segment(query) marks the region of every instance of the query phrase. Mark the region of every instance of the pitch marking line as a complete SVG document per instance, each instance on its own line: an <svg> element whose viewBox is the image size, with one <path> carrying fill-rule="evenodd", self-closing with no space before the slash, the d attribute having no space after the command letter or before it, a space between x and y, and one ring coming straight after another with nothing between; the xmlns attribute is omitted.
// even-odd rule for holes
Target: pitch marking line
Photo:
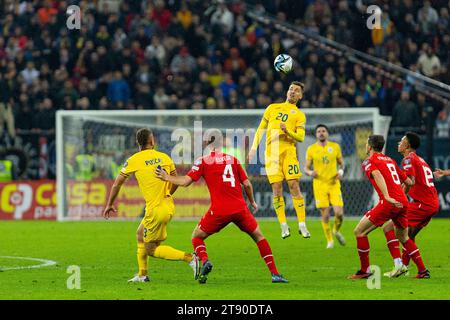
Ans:
<svg viewBox="0 0 450 320"><path fill-rule="evenodd" d="M28 266L7 267L4 267L0 266L0 271L13 270L26 269L39 268L51 266L56 265L57 261L43 259L27 257L6 256L0 256L0 258L9 259L26 260L42 262L39 264Z"/></svg>

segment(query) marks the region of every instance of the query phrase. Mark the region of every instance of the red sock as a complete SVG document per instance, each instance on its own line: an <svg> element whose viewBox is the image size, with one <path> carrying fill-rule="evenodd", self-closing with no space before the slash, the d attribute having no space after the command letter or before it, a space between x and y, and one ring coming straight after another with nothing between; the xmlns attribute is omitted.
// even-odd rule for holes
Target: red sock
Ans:
<svg viewBox="0 0 450 320"><path fill-rule="evenodd" d="M204 242L202 239L198 238L192 238L192 242L194 249L195 252L202 262L203 263L204 263L208 260L208 256L206 251L206 247Z"/></svg>
<svg viewBox="0 0 450 320"><path fill-rule="evenodd" d="M417 266L419 272L422 272L426 270L426 268L420 255L419 249L418 248L414 242L410 239L408 239L403 245L407 251L409 255L409 256Z"/></svg>
<svg viewBox="0 0 450 320"><path fill-rule="evenodd" d="M369 254L370 248L368 239L367 235L362 237L356 237L357 243L357 247L360 260L361 264L361 268L360 270L364 272L368 272L369 270L370 263L369 262Z"/></svg>
<svg viewBox="0 0 450 320"><path fill-rule="evenodd" d="M387 245L389 249L391 255L393 259L401 258L401 255L399 245L399 240L396 238L394 230L391 230L387 232L386 231L385 236L387 241Z"/></svg>
<svg viewBox="0 0 450 320"><path fill-rule="evenodd" d="M408 253L408 252L405 247L403 247L402 254L402 263L406 266L408 266L410 261L410 257Z"/></svg>
<svg viewBox="0 0 450 320"><path fill-rule="evenodd" d="M270 246L267 240L265 239L258 241L257 244L261 256L265 262L268 268L272 274L279 274L276 267L275 263Z"/></svg>

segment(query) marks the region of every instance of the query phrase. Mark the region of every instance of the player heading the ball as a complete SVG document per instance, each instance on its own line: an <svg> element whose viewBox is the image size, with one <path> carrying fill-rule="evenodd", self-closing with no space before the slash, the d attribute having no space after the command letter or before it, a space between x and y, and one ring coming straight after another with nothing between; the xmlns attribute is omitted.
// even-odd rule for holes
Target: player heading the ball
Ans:
<svg viewBox="0 0 450 320"><path fill-rule="evenodd" d="M290 236L290 230L286 221L285 206L282 184L285 179L287 181L298 220L299 232L304 238L309 238L310 234L306 226L306 215L304 199L300 189L299 180L301 176L299 161L297 157L297 151L296 144L303 141L305 137L306 116L296 105L303 97L304 84L295 80L290 85L286 95L286 101L282 103L274 103L269 105L266 109L255 135L253 143L248 156L248 162L250 163L256 154L257 149L264 133L266 130L265 168L268 179L272 187L273 195L273 205L279 222L281 227L281 235L283 239Z"/></svg>

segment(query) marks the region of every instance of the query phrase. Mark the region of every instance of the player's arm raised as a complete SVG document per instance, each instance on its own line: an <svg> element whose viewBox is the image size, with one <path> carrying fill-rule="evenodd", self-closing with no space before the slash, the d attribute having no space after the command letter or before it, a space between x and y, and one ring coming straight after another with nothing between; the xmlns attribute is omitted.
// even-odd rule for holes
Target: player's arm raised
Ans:
<svg viewBox="0 0 450 320"><path fill-rule="evenodd" d="M380 190L386 200L387 201L395 206L402 209L403 205L401 203L394 199L389 196L389 194L385 180L383 176L379 170L375 170L371 172L371 173L373 177L376 184Z"/></svg>
<svg viewBox="0 0 450 320"><path fill-rule="evenodd" d="M173 175L169 175L166 171L161 168L157 168L155 172L157 177L162 180L170 182L173 185L171 191L174 187L174 185L177 186L181 186L186 187L190 185L193 181L194 180L190 177L186 175L182 176Z"/></svg>
<svg viewBox="0 0 450 320"><path fill-rule="evenodd" d="M119 173L110 191L110 192L107 204L103 212L103 218L108 219L112 214L116 214L116 210L113 205L115 200L117 197L123 184L124 184L128 177L128 176L122 173Z"/></svg>

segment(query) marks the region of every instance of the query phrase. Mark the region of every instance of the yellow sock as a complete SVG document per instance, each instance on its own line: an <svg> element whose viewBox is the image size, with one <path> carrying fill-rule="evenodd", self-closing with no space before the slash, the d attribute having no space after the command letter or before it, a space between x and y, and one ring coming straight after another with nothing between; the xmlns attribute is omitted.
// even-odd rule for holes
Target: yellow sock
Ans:
<svg viewBox="0 0 450 320"><path fill-rule="evenodd" d="M303 196L302 198L292 197L293 205L297 214L298 222L305 222L306 220L306 211Z"/></svg>
<svg viewBox="0 0 450 320"><path fill-rule="evenodd" d="M160 245L155 249L153 257L158 258L169 260L184 261L189 262L193 259L192 258L191 254L187 254L184 252L173 248L169 246L162 246Z"/></svg>
<svg viewBox="0 0 450 320"><path fill-rule="evenodd" d="M145 276L147 275L148 267L148 256L146 252L145 245L143 242L138 242L137 245L137 257L139 272L139 276Z"/></svg>
<svg viewBox="0 0 450 320"><path fill-rule="evenodd" d="M329 242L333 241L332 233L331 230L329 222L326 222L322 221L322 225L323 229L327 242Z"/></svg>
<svg viewBox="0 0 450 320"><path fill-rule="evenodd" d="M333 230L335 231L333 232L338 232L340 229L343 222L343 219L341 218L337 218L339 217L335 216Z"/></svg>
<svg viewBox="0 0 450 320"><path fill-rule="evenodd" d="M280 224L286 223L285 206L283 195L279 197L274 197L273 200L273 206L277 215L278 220Z"/></svg>

